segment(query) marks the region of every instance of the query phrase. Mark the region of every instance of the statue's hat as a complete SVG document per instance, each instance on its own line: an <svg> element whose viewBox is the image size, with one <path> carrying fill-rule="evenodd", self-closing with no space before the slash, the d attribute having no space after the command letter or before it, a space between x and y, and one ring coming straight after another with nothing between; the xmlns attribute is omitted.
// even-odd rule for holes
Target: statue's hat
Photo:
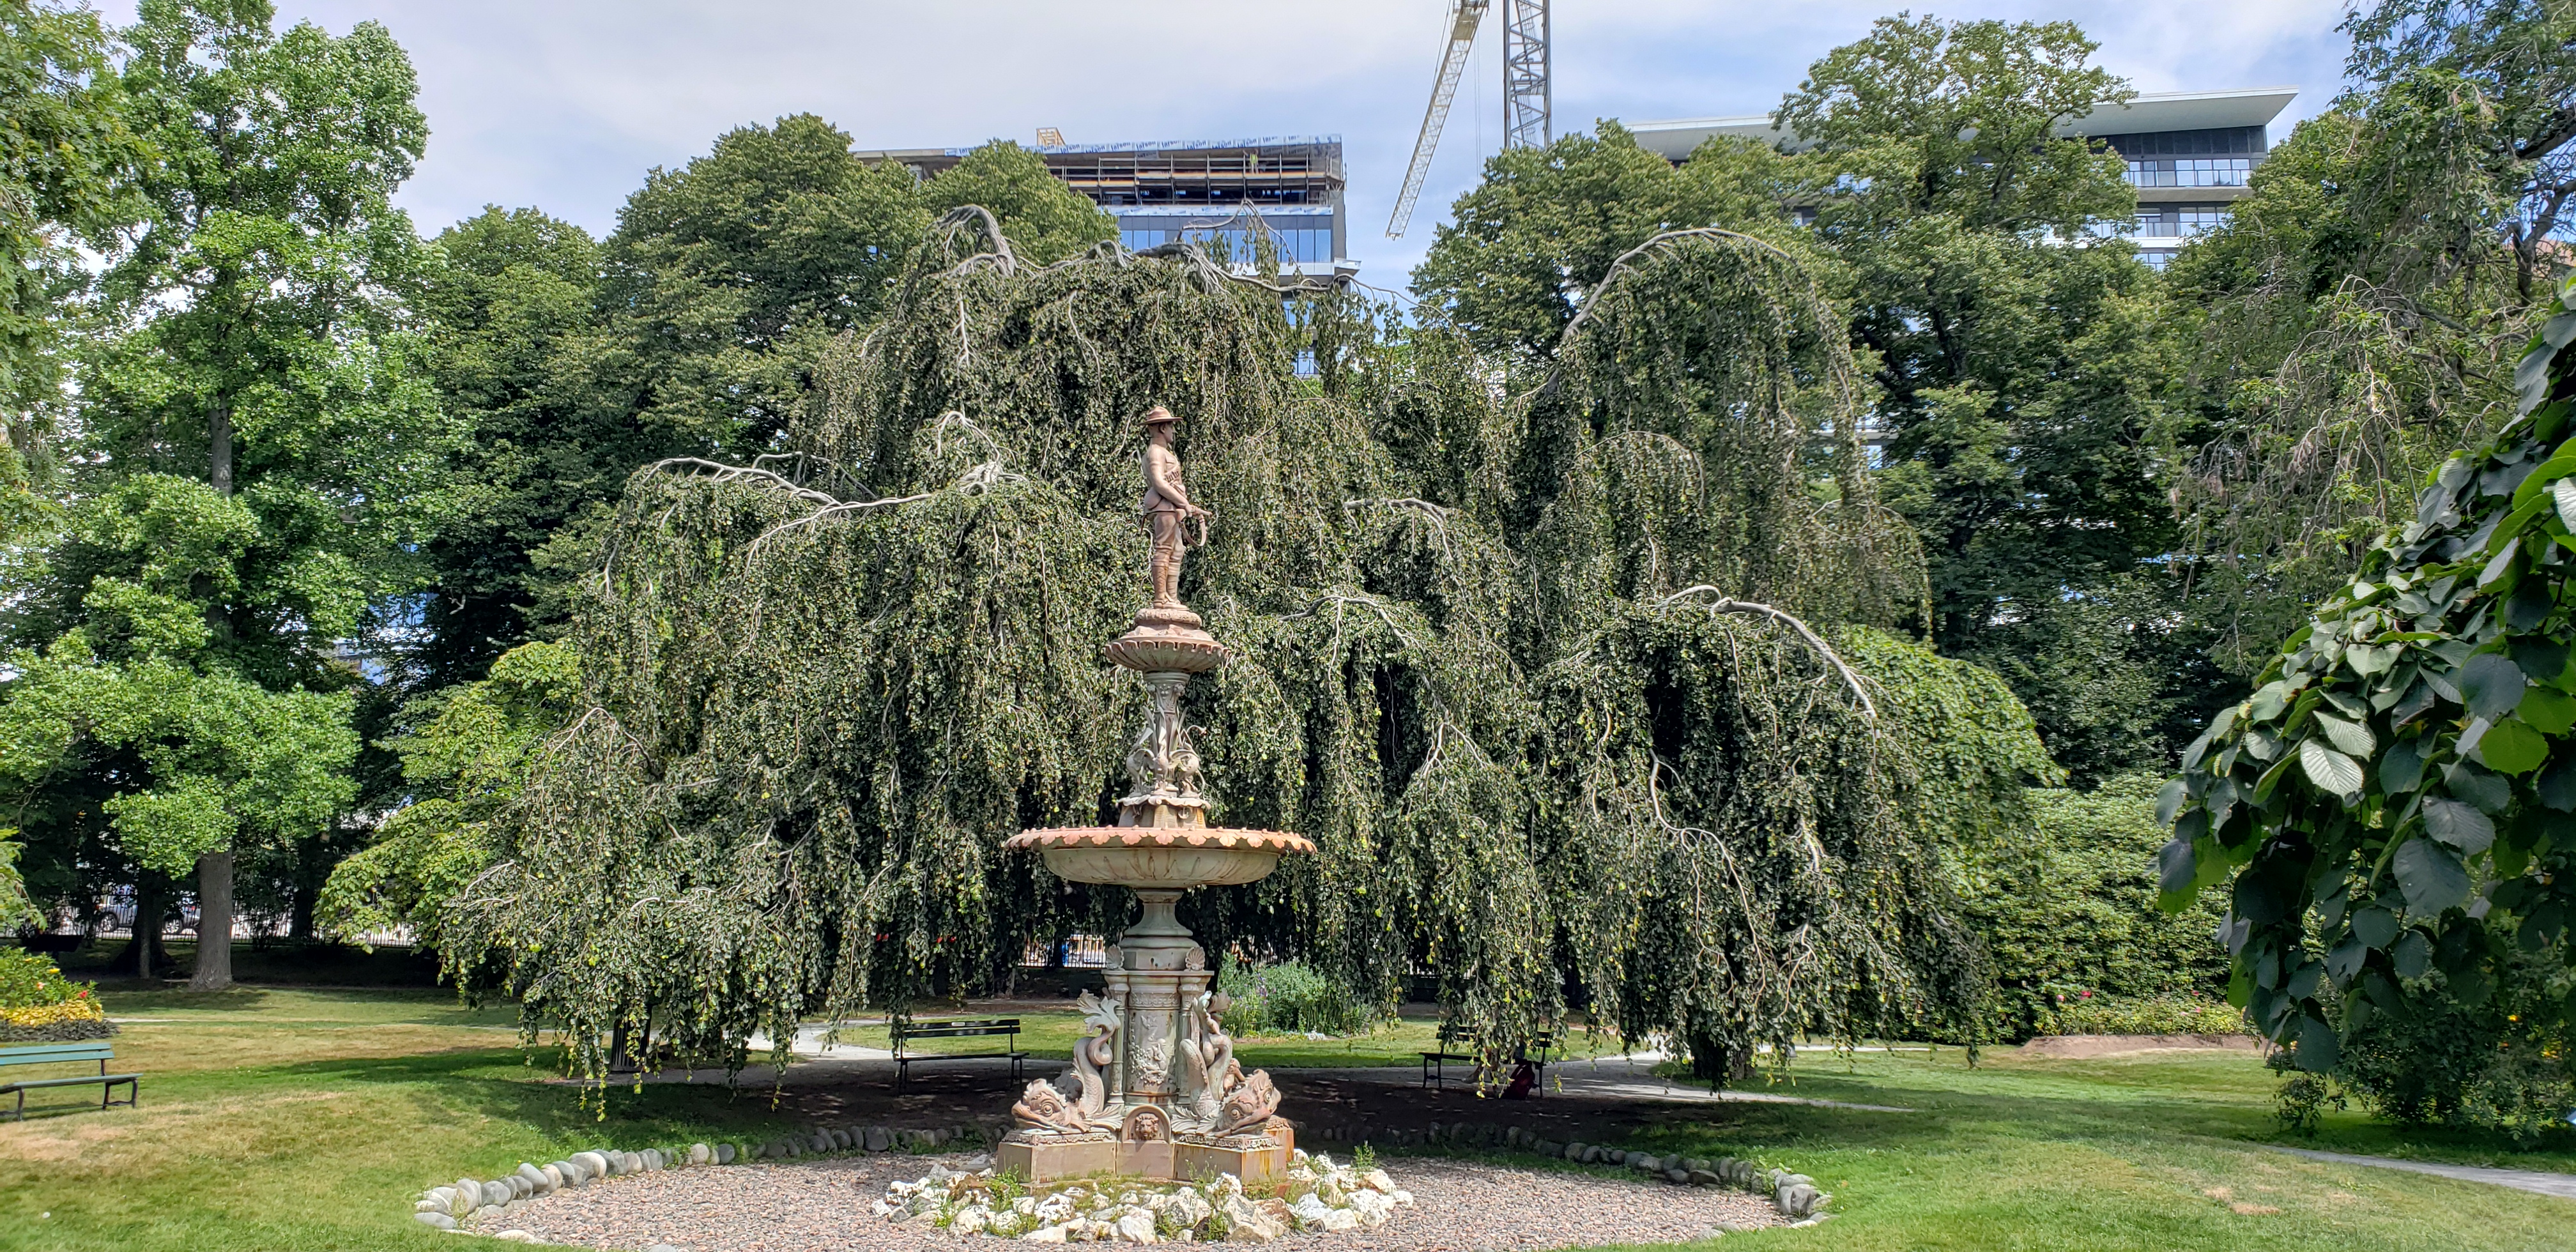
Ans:
<svg viewBox="0 0 2576 1252"><path fill-rule="evenodd" d="M1157 405L1147 411L1140 420L1140 425L1147 428L1157 425L1178 422L1179 418L1163 406Z"/></svg>

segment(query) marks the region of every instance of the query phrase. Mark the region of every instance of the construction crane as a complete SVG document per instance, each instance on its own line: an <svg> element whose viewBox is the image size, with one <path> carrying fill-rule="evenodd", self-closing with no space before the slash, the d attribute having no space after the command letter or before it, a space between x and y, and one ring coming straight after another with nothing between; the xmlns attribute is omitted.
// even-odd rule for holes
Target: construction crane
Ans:
<svg viewBox="0 0 2576 1252"><path fill-rule="evenodd" d="M1546 0L1503 0L1505 148L1542 147L1551 141L1550 26ZM1402 238L1423 188L1436 147L1475 40L1493 0L1452 0L1447 43L1401 193L1387 229L1388 238Z"/></svg>

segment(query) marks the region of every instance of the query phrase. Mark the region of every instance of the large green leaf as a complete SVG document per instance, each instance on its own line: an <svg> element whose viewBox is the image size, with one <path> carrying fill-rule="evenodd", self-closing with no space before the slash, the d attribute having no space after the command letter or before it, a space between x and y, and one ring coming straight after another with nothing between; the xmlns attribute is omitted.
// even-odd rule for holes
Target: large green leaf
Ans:
<svg viewBox="0 0 2576 1252"><path fill-rule="evenodd" d="M2576 479L2562 479L2552 486L2552 494L2556 510L2563 524L2572 532L2576 532Z"/></svg>
<svg viewBox="0 0 2576 1252"><path fill-rule="evenodd" d="M2335 750L2319 739L2311 738L2302 742L2300 750L2300 763L2307 776L2321 789L2340 796L2356 796L2362 791L2365 781L2361 767L2350 757Z"/></svg>
<svg viewBox="0 0 2576 1252"><path fill-rule="evenodd" d="M2396 936L2399 930L2399 919L2392 911L2374 905L2359 909L2353 914L2351 928L2353 935L2368 947L2374 949L2385 948Z"/></svg>
<svg viewBox="0 0 2576 1252"><path fill-rule="evenodd" d="M2423 767L2423 740L2399 739L2391 744L2381 759L2378 770L2382 791L2395 795L2414 791L2421 783Z"/></svg>
<svg viewBox="0 0 2576 1252"><path fill-rule="evenodd" d="M2474 854L2491 846L2496 836L2496 829L2488 816L2470 805L2442 797L2430 797L2424 802L2423 813L2427 828L2433 837L2465 854Z"/></svg>
<svg viewBox="0 0 2576 1252"><path fill-rule="evenodd" d="M2411 914L2430 916L2466 902L2471 885L2465 869L2455 852L2431 839L2415 838L2399 847L2391 864Z"/></svg>
<svg viewBox="0 0 2576 1252"><path fill-rule="evenodd" d="M2477 743L2477 755L2488 767L2504 774L2521 774L2534 769L2547 759L2549 748L2547 742L2539 732L2517 719L2509 718L2490 727Z"/></svg>
<svg viewBox="0 0 2576 1252"><path fill-rule="evenodd" d="M2517 711L2518 718L2543 733L2552 736L2564 736L2576 723L2576 696L2547 687L2534 687L2525 697Z"/></svg>
<svg viewBox="0 0 2576 1252"><path fill-rule="evenodd" d="M2464 703L2473 716L2493 721L2511 712L2523 698L2527 681L2520 668L2507 657L2496 653L2481 653L2469 658L2459 671L2456 682Z"/></svg>
<svg viewBox="0 0 2576 1252"><path fill-rule="evenodd" d="M2541 775L2536 790L2539 801L2549 808L2563 812L2576 811L2576 760L2562 762Z"/></svg>
<svg viewBox="0 0 2576 1252"><path fill-rule="evenodd" d="M2365 725L2319 711L2316 719L2336 749L2349 756L2367 759L2373 752L2377 744L2371 732Z"/></svg>

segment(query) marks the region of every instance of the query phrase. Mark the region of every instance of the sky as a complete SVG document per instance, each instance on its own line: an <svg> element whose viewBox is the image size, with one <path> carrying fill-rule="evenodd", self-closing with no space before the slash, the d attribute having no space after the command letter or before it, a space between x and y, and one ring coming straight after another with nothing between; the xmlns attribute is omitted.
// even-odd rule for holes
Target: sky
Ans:
<svg viewBox="0 0 2576 1252"><path fill-rule="evenodd" d="M938 3L862 0L278 0L280 26L308 19L337 34L364 20L383 22L414 59L432 132L426 158L398 198L426 235L489 205L538 208L604 235L649 168L681 166L729 128L812 111L849 133L859 149L964 146L999 137L1033 144L1036 127L1058 127L1070 143L1338 134L1345 145L1349 249L1370 284L1397 289L1501 138L1499 10L1489 15L1410 231L1398 241L1384 234L1444 42L1448 0L1304 0L1268 5L998 0ZM1554 0L1553 118L1559 135L1607 116L1631 121L1767 113L1821 53L1857 37L1892 6L1827 0ZM1930 10L1947 19L2076 20L2102 45L2097 60L2144 92L2294 85L2303 91L2272 132L2321 110L2337 90L2345 40L2334 32L2342 0L2162 0L2148 4L1980 2ZM132 3L99 2L109 21L131 20Z"/></svg>

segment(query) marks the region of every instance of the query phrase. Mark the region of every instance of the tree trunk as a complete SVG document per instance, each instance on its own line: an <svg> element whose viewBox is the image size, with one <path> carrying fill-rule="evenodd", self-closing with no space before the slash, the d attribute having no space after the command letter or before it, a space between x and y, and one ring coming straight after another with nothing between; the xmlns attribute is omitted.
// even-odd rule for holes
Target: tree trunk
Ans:
<svg viewBox="0 0 2576 1252"><path fill-rule="evenodd" d="M156 875L147 870L138 874L134 897L135 909L129 944L110 963L110 970L129 973L139 979L151 979L158 963L159 939L163 902Z"/></svg>
<svg viewBox="0 0 2576 1252"><path fill-rule="evenodd" d="M228 399L218 399L210 408L209 419L210 484L218 494L228 498L234 494L234 469L233 462L234 442Z"/></svg>
<svg viewBox="0 0 2576 1252"><path fill-rule="evenodd" d="M294 844L296 879L291 897L288 938L292 941L307 942L314 938L315 903L323 873L318 864L322 858L321 839L306 839Z"/></svg>
<svg viewBox="0 0 2576 1252"><path fill-rule="evenodd" d="M192 991L218 991L227 989L233 984L230 942L234 918L234 853L227 851L207 854L198 860L198 912L196 965L188 987Z"/></svg>

